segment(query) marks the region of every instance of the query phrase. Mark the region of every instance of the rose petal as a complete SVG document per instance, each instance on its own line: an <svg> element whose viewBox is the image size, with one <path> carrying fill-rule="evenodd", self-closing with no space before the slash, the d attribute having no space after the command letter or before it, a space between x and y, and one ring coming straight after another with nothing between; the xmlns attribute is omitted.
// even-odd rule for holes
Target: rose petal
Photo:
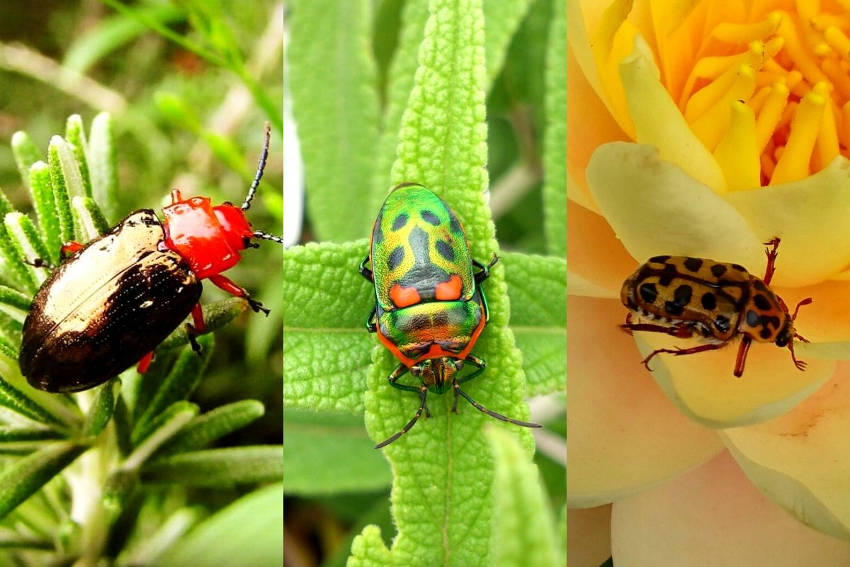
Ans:
<svg viewBox="0 0 850 567"><path fill-rule="evenodd" d="M567 521L568 529L568 556L570 564L578 566L598 566L605 562L611 555L611 540L610 536L611 526L611 505L601 506L602 507L583 509L568 509Z"/></svg>
<svg viewBox="0 0 850 567"><path fill-rule="evenodd" d="M796 521L753 487L726 452L707 464L661 487L614 504L612 516L612 547L614 563L618 567L654 565L699 566L765 565L773 567L785 567L809 565L850 565L850 545L817 532Z"/></svg>
<svg viewBox="0 0 850 567"><path fill-rule="evenodd" d="M801 306L795 324L795 329L807 339L813 343L842 342L850 341L850 282L827 281L815 285L797 288L775 287L774 290L792 310L797 303L804 298L811 297L814 301L809 305ZM779 264L786 265L784 255L780 254ZM817 345L807 345L812 352Z"/></svg>
<svg viewBox="0 0 850 567"><path fill-rule="evenodd" d="M726 192L726 182L724 175L716 160L696 136L666 89L661 83L651 53L640 36L635 44L635 51L620 63L620 74L630 115L635 126L637 143L653 145L658 148L662 159L679 165L689 176L718 192Z"/></svg>
<svg viewBox="0 0 850 567"><path fill-rule="evenodd" d="M752 482L777 503L788 510L804 522L824 532L850 540L850 492L848 482L850 473L850 363L841 362L833 378L812 396L792 411L777 419L756 426L726 430L722 435L733 455ZM849 559L839 564L850 564Z"/></svg>
<svg viewBox="0 0 850 567"><path fill-rule="evenodd" d="M589 209L595 210L596 206L590 194L585 177L585 170L594 150L600 145L607 142L627 139L626 135L616 123L608 110L591 87L571 51L568 52L567 110L570 133L567 137L567 147L568 197Z"/></svg>
<svg viewBox="0 0 850 567"><path fill-rule="evenodd" d="M662 160L654 146L615 142L599 146L588 165L587 177L592 193L602 213L632 256L640 261L658 254L687 255L752 266L755 274L765 265L763 238L757 237L740 213L712 190L689 176L678 165Z"/></svg>
<svg viewBox="0 0 850 567"><path fill-rule="evenodd" d="M637 268L636 263L616 237L604 218L569 200L567 207L568 247L569 269L589 282L607 290L606 297L615 298L619 297L620 289L626 277ZM586 295L586 294L571 290L574 295Z"/></svg>
<svg viewBox="0 0 850 567"><path fill-rule="evenodd" d="M817 283L846 269L850 263L850 167L850 161L840 155L824 169L815 174L795 182L759 189L729 193L726 198L749 222L756 234L782 237L780 249L781 265L788 266L777 273L777 280L781 285L799 286Z"/></svg>
<svg viewBox="0 0 850 567"><path fill-rule="evenodd" d="M640 359L629 336L617 327L626 312L618 301L569 296L568 303L570 322L568 333L568 371L569 381L568 414L569 449L568 464L568 502L573 507L597 506L644 489L704 462L720 451L721 445L714 432L685 419L664 397L640 364Z"/></svg>
<svg viewBox="0 0 850 567"><path fill-rule="evenodd" d="M800 371L793 364L787 349L779 349L774 344L753 342L748 354L744 374L740 379L733 376L739 342L735 339L721 349L681 356L663 353L657 355L649 362L653 377L670 400L688 417L708 427L731 427L761 422L787 412L820 387L834 373L835 361L804 358L801 346L795 346L799 356L809 363L806 371ZM642 356L647 356L656 348L689 348L704 344L694 339L677 339L658 333L636 332L635 339Z"/></svg>

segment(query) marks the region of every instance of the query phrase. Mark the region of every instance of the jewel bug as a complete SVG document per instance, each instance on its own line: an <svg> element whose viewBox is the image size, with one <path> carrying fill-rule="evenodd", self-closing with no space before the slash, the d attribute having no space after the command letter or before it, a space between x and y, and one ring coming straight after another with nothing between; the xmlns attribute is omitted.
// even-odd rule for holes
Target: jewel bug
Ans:
<svg viewBox="0 0 850 567"><path fill-rule="evenodd" d="M783 300L768 287L773 277L780 238L765 243L767 260L765 275L761 278L752 275L741 265L699 258L675 256L655 256L639 267L624 283L621 290L621 301L629 310L623 329L629 332L642 331L664 333L681 339L698 335L709 342L692 347L672 349L662 348L654 350L642 362L649 370L649 361L658 354L668 353L678 356L722 348L737 336L741 337L733 375L740 377L743 373L747 355L752 341L769 342L789 349L795 366L800 370L805 370L806 363L797 359L794 352L794 339L809 342L795 331L794 324L799 308L812 302L812 298L801 299L792 315ZM653 322L632 322L632 314Z"/></svg>
<svg viewBox="0 0 850 567"><path fill-rule="evenodd" d="M23 374L33 387L51 392L73 392L95 387L137 362L139 373L145 372L152 359L154 348L191 314L194 324L185 323L194 350L201 349L194 337L204 331L205 324L200 302L203 278L229 293L245 299L254 311L269 312L242 288L221 274L241 260L240 250L258 246L251 239L266 239L283 244L280 237L252 229L245 216L262 177L268 155L270 131L266 123L264 144L256 173L241 208L228 202L213 207L208 197L183 198L179 190L171 191L171 204L163 208L163 221L150 208L133 211L105 234L84 245L73 243L63 246L64 260L43 283L35 296L23 327L19 363Z"/></svg>
<svg viewBox="0 0 850 567"><path fill-rule="evenodd" d="M442 394L450 389L455 393L452 411L457 412L457 399L459 394L481 412L500 420L524 427L542 427L538 424L515 420L485 408L461 389L460 385L480 375L485 370L485 361L470 353L489 318L486 296L480 284L488 278L490 269L499 259L495 256L487 266L472 259L465 233L455 214L437 195L418 183L401 183L392 190L384 202L373 225L369 253L359 265L360 274L374 284L376 301L366 321L367 331L376 333L380 341L401 362L388 377L390 385L400 390L418 393L421 402L413 418L399 431L377 445L379 449L393 442L412 428L423 412L430 416L426 404L427 391ZM399 379L408 372L419 380L418 387L400 383ZM462 377L459 373L466 364L476 369Z"/></svg>

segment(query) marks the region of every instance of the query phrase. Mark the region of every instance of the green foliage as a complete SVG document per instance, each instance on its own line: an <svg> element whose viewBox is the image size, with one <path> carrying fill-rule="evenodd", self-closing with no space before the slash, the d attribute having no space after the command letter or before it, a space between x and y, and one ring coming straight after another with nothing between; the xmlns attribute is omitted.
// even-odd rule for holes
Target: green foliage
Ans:
<svg viewBox="0 0 850 567"><path fill-rule="evenodd" d="M24 184L29 187L38 223L0 199L3 215L0 254L11 275L8 286L0 286L0 409L0 502L0 529L12 538L18 551L43 550L35 559L22 559L20 565L42 564L48 550L58 558L84 557L86 562L121 551L110 539L123 540L125 531L144 532L142 524L115 526L133 516L139 501L164 490L160 487L202 486L219 488L278 481L282 472L282 449L278 444L208 449L215 441L261 417L265 409L259 401L244 400L202 413L197 404L189 402L215 349L211 334L200 335L201 357L191 350L183 328L164 341L148 374L142 380L133 369L95 389L72 395L45 393L28 386L18 367L18 347L22 326L33 292L49 273L35 262L59 260L57 245L70 236L85 241L105 232L110 225L93 195L98 195L106 209L115 211L116 163L111 121L105 114L95 118L87 141L80 117L69 118L65 137L52 136L45 163L26 133L16 133L12 147ZM233 298L205 306L207 333L245 310L245 301ZM47 541L32 536L19 514L37 514L49 535L70 527L77 537ZM175 523L198 514L184 504L161 510ZM156 553L164 552L173 541L165 539ZM7 559L0 551L0 563Z"/></svg>
<svg viewBox="0 0 850 567"><path fill-rule="evenodd" d="M387 377L398 361L363 328L374 298L374 290L356 271L369 246L363 238L389 188L402 181L419 182L438 193L456 212L466 231L474 258L485 262L496 253L501 259L485 283L492 318L472 351L487 361L487 372L463 387L486 407L518 419L528 418L525 395L563 391L565 378L565 259L500 252L485 192L491 184L488 173L487 91L501 105L536 103L542 117L543 91L513 99L505 95L505 53L522 53L523 43L534 44L535 65L541 69L548 48L549 0L528 1L432 0L425 2L383 2L378 9L380 22L401 22L396 38L383 29L372 30L362 11L344 33L329 3L296 2L292 7L292 43L288 55L289 81L305 162L309 226L319 239L350 241L311 243L284 251L284 328L285 404L298 410L286 418L286 492L303 496L373 491L384 486L392 473L392 512L396 535L368 525L353 539L348 565L491 565L498 558L513 559L514 551L498 547L508 527L494 518L505 509L530 519L519 545L542 545L530 555L538 565L557 558L554 518L533 513L546 506L540 481L530 461L533 440L527 430L494 421L461 400L456 414L451 412L452 396L428 395L429 419L423 417L410 432L381 451L391 469L369 457L368 439L378 442L399 430L415 413L417 398L388 386ZM534 180L508 183L508 191L536 197L548 220L547 238L565 228L565 212L556 195L558 170L546 171L552 185L545 197ZM524 169L553 166L555 149L541 157L538 142L517 144L512 158ZM484 423L504 432L511 444L500 443L501 455L517 460L502 474L483 430ZM520 478L532 500L494 501L493 494L507 479ZM329 411L363 413L368 440L357 417L340 416ZM362 71L337 69L335 54ZM338 164L342 155L357 156L342 173ZM340 107L360 101L356 112L339 112ZM368 42L374 35L376 64L370 59ZM517 137L545 129L517 127ZM340 100L332 118L322 112ZM372 116L374 100L380 104L378 118ZM306 77L307 69L329 81Z"/></svg>

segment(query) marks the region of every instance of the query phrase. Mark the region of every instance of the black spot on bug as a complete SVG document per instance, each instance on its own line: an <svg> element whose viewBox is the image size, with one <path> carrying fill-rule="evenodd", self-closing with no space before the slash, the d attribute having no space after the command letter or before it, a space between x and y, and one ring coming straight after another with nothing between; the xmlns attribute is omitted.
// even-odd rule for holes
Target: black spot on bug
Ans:
<svg viewBox="0 0 850 567"><path fill-rule="evenodd" d="M454 261L454 251L451 245L442 240L437 240L435 244L438 253L445 259L449 261Z"/></svg>
<svg viewBox="0 0 850 567"><path fill-rule="evenodd" d="M769 310L771 308L771 304L765 295L761 294L754 294L753 300L756 306L759 309L763 311Z"/></svg>
<svg viewBox="0 0 850 567"><path fill-rule="evenodd" d="M714 324L715 328L722 333L728 332L730 328L730 322L729 318L723 315L718 315L715 317Z"/></svg>
<svg viewBox="0 0 850 567"><path fill-rule="evenodd" d="M707 292L702 295L701 299L701 303L704 309L709 310L714 310L717 304L716 297L713 293Z"/></svg>
<svg viewBox="0 0 850 567"><path fill-rule="evenodd" d="M677 316L682 314L684 310L683 306L677 304L677 303L670 301L666 301L664 305L665 311L670 315Z"/></svg>
<svg viewBox="0 0 850 567"><path fill-rule="evenodd" d="M679 285L674 292L674 303L679 306L683 307L687 305L690 301L692 297L692 289L690 285Z"/></svg>
<svg viewBox="0 0 850 567"><path fill-rule="evenodd" d="M387 259L387 266L390 271L395 270L401 263L404 257L404 249L400 246L399 246L392 250Z"/></svg>
<svg viewBox="0 0 850 567"><path fill-rule="evenodd" d="M452 233L458 235L462 235L463 231L461 226L456 216L452 213L450 213L450 229Z"/></svg>
<svg viewBox="0 0 850 567"><path fill-rule="evenodd" d="M747 272L746 268L738 264L731 264L731 267L736 270L743 272Z"/></svg>
<svg viewBox="0 0 850 567"><path fill-rule="evenodd" d="M753 310L748 310L746 314L746 321L749 326L754 327L758 326L761 322L761 317Z"/></svg>
<svg viewBox="0 0 850 567"><path fill-rule="evenodd" d="M769 339L771 335L770 331L767 327L763 327L759 333L761 338L764 339Z"/></svg>
<svg viewBox="0 0 850 567"><path fill-rule="evenodd" d="M780 321L778 317L774 316L762 316L762 321L765 327L770 326L778 330L780 326Z"/></svg>
<svg viewBox="0 0 850 567"><path fill-rule="evenodd" d="M654 302L657 297L658 293L657 289L655 284L649 283L643 283L639 288L639 292L641 299L645 302L650 304Z"/></svg>
<svg viewBox="0 0 850 567"><path fill-rule="evenodd" d="M393 231L397 231L405 226L407 222L409 217L406 213L402 213L395 217L393 222L392 229Z"/></svg>
<svg viewBox="0 0 850 567"><path fill-rule="evenodd" d="M670 285L672 282L675 276L670 274L666 274L661 276L660 276L658 281L659 285L666 287Z"/></svg>
<svg viewBox="0 0 850 567"><path fill-rule="evenodd" d="M684 265L690 272L697 272L701 267L703 263L703 260L698 258L688 258L684 261Z"/></svg>
<svg viewBox="0 0 850 567"><path fill-rule="evenodd" d="M727 270L726 266L722 264L714 264L710 270L713 276L720 278Z"/></svg>
<svg viewBox="0 0 850 567"><path fill-rule="evenodd" d="M668 260L669 260L671 256L667 255L658 255L660 256L655 256L650 258L648 261L650 263L656 263L663 264Z"/></svg>
<svg viewBox="0 0 850 567"><path fill-rule="evenodd" d="M766 285L763 281L756 279L757 280L753 280L753 285L755 289L761 292L766 293L768 292L768 289Z"/></svg>
<svg viewBox="0 0 850 567"><path fill-rule="evenodd" d="M440 222L439 218L431 211L426 209L420 213L423 220L434 226L439 226Z"/></svg>
<svg viewBox="0 0 850 567"><path fill-rule="evenodd" d="M627 296L626 306L631 310L637 310L638 308L633 298L629 296L628 298Z"/></svg>

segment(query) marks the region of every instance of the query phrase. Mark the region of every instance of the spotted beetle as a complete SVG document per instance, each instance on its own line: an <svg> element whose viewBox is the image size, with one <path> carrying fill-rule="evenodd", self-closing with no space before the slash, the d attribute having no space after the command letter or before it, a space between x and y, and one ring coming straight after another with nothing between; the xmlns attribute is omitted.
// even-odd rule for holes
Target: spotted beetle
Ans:
<svg viewBox="0 0 850 567"><path fill-rule="evenodd" d="M658 354L669 353L679 356L722 348L737 336L742 336L733 373L737 377L742 376L748 351L753 340L774 343L780 347L788 347L795 366L801 370L805 370L806 363L797 359L794 352L794 339L809 342L795 331L794 324L800 306L810 304L811 298L802 299L791 315L783 300L768 287L775 271L775 262L780 239L775 238L766 244L767 263L764 278L759 278L752 275L741 265L698 258L674 256L656 256L651 258L625 281L621 290L621 301L630 310L622 327L627 332L639 331L658 332L681 338L688 338L696 334L711 342L688 348L656 349L642 361L649 370L649 361ZM631 322L633 314L654 322Z"/></svg>
<svg viewBox="0 0 850 567"><path fill-rule="evenodd" d="M437 394L453 389L454 397L452 411L457 412L457 396L462 396L478 410L499 420L525 427L542 427L538 424L515 420L485 408L461 389L459 385L480 375L485 370L485 361L470 353L489 317L486 297L481 283L488 278L490 268L499 260L495 255L488 266L472 259L462 226L452 210L434 193L417 183L402 183L394 188L384 202L373 225L369 255L359 264L360 273L375 286L376 302L365 322L368 331L377 333L378 338L400 362L388 378L390 385L398 389L420 394L420 405L412 419L399 431L375 446L380 448L392 443L414 426L424 410L429 417L425 396L429 390ZM420 386L401 385L398 381L407 371L420 380ZM458 376L466 363L476 368L465 376Z"/></svg>
<svg viewBox="0 0 850 567"><path fill-rule="evenodd" d="M221 274L240 260L240 250L258 245L251 240L257 238L283 243L280 237L253 230L244 213L249 207L263 174L268 154L270 130L266 123L264 145L256 173L241 208L228 203L212 206L208 197L183 198L179 190L171 191L171 204L163 208L164 220L160 222L153 210L143 209L132 212L107 233L85 245L74 243L63 246L64 262L42 283L23 326L19 363L23 374L33 387L51 392L73 392L95 387L137 362L140 374L146 371L152 359L154 348L191 313L194 325L185 323L194 350L201 349L194 337L204 331L205 324L199 300L202 289L201 280L207 278L218 287L247 301L254 311L269 312L242 288Z"/></svg>

